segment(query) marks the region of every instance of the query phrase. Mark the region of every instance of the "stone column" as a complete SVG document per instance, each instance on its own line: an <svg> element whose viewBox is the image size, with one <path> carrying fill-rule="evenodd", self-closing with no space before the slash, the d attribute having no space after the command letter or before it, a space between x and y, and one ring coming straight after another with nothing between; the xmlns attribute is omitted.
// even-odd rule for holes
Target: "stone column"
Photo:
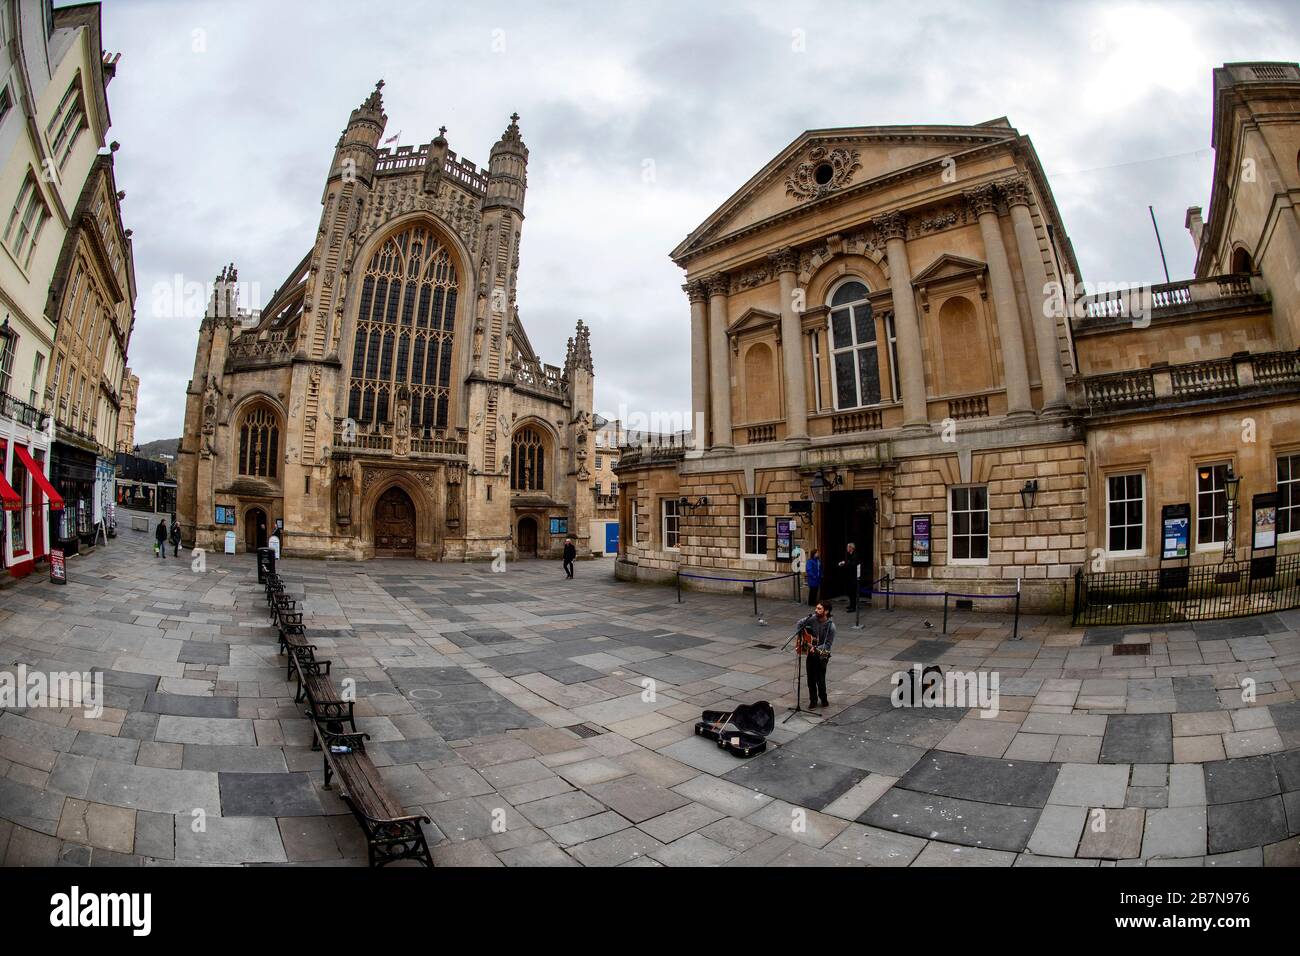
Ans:
<svg viewBox="0 0 1300 956"><path fill-rule="evenodd" d="M899 359L899 372L904 408L904 431L929 431L921 335L905 242L907 221L904 214L893 212L873 220L886 244Z"/></svg>
<svg viewBox="0 0 1300 956"><path fill-rule="evenodd" d="M707 305L707 295L703 282L695 281L682 286L683 290L687 292L691 311L691 348L692 418L690 426L695 435L696 447L702 449L707 446L710 420L709 399L709 335Z"/></svg>
<svg viewBox="0 0 1300 956"><path fill-rule="evenodd" d="M794 309L798 257L792 248L785 247L769 255L769 260L779 278L781 301L781 322L780 326L786 389L786 443L805 444L809 441L807 426L807 395L804 370L803 339L800 316Z"/></svg>
<svg viewBox="0 0 1300 956"><path fill-rule="evenodd" d="M709 354L710 364L712 440L710 450L733 451L731 411L730 353L727 336L727 302L729 290L729 277L724 274L714 274L703 281L709 298Z"/></svg>
<svg viewBox="0 0 1300 956"><path fill-rule="evenodd" d="M1046 313L1045 304L1048 300L1046 270L1030 213L1031 191L1027 177L1019 176L998 183L999 188L1006 198L1015 232L1018 251L1022 265L1034 332L1045 411L1064 412L1068 406L1054 318Z"/></svg>
<svg viewBox="0 0 1300 956"><path fill-rule="evenodd" d="M1009 418L1020 418L1032 415L1027 366L1017 301L1010 268L1002 238L996 206L996 193L993 185L984 185L963 193L972 211L977 216L985 251L1003 355L1004 380L1007 396Z"/></svg>

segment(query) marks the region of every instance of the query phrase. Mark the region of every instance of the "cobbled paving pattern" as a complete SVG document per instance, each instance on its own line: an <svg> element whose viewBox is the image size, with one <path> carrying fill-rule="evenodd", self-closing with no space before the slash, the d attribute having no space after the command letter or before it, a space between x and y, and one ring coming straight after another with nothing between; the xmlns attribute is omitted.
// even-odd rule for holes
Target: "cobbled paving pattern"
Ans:
<svg viewBox="0 0 1300 956"><path fill-rule="evenodd" d="M580 563L571 582L550 562L521 562L496 575L486 566L399 562L340 563L286 559L278 568L301 605L318 657L332 659L335 682L355 681L358 721L374 761L400 803L433 819L426 831L436 865L1295 866L1300 860L1300 613L1155 629L1072 629L1064 618L1024 616L1015 642L1006 616L955 615L945 636L928 610L865 610L860 631L841 607L830 673L831 707L781 720L793 702L794 656L780 648L803 609L788 598L760 601L767 627L758 626L749 597L688 593L679 605L672 589L617 582L609 560ZM321 763L277 646L251 556L208 555L205 572L193 572L189 558L157 560L144 536L130 533L69 563L66 587L34 575L0 590L0 671L93 671L103 675L105 711L93 719L80 709L41 707L0 711L0 860L5 865L366 864L362 832L334 791L324 790ZM985 717L976 706L894 707L891 675L919 662L999 678L998 714ZM779 719L766 754L741 761L692 731L701 711L760 700L771 700ZM1115 643L1151 643L1150 655L1115 656Z"/></svg>

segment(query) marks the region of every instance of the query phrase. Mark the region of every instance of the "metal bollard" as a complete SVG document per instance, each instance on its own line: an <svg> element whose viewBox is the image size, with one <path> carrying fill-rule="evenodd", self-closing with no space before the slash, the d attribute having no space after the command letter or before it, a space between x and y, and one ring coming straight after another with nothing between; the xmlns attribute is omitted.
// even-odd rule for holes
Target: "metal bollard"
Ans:
<svg viewBox="0 0 1300 956"><path fill-rule="evenodd" d="M947 634L949 603L949 593L945 591L944 594L943 622L942 628L942 632L945 636Z"/></svg>

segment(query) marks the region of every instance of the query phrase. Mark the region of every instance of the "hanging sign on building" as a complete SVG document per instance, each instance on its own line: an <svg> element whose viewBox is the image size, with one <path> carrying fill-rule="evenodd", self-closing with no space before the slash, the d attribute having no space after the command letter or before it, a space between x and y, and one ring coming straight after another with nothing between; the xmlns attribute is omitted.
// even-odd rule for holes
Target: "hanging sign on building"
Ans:
<svg viewBox="0 0 1300 956"><path fill-rule="evenodd" d="M1162 560L1186 559L1189 555L1190 529L1190 504L1165 505L1162 509L1161 515L1162 531Z"/></svg>
<svg viewBox="0 0 1300 956"><path fill-rule="evenodd" d="M912 554L911 565L916 566L929 566L931 562L931 536L932 514L914 514L912 518Z"/></svg>

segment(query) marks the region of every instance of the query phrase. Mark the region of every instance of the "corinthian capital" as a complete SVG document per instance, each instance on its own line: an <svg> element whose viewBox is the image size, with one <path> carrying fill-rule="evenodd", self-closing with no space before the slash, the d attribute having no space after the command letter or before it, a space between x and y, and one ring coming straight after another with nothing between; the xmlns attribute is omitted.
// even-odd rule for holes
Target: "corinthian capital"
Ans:
<svg viewBox="0 0 1300 956"><path fill-rule="evenodd" d="M725 296L729 294L730 284L729 276L725 273L716 273L701 280L709 296Z"/></svg>
<svg viewBox="0 0 1300 956"><path fill-rule="evenodd" d="M963 192L964 197L972 213L977 217L987 213L996 213L997 197L997 192L992 184L986 184Z"/></svg>
<svg viewBox="0 0 1300 956"><path fill-rule="evenodd" d="M798 255L792 247L784 247L771 252L767 257L774 271L778 274L785 272L798 272Z"/></svg>
<svg viewBox="0 0 1300 956"><path fill-rule="evenodd" d="M704 281L696 280L682 285L681 289L687 293L689 302L692 304L705 301L707 297Z"/></svg>
<svg viewBox="0 0 1300 956"><path fill-rule="evenodd" d="M1019 205L1029 206L1031 197L1030 185L1026 176L1018 175L1000 181L996 184L998 189L1004 197L1009 207Z"/></svg>
<svg viewBox="0 0 1300 956"><path fill-rule="evenodd" d="M871 221L879 231L882 240L899 239L906 239L908 219L906 215L899 211L893 211L877 217Z"/></svg>

